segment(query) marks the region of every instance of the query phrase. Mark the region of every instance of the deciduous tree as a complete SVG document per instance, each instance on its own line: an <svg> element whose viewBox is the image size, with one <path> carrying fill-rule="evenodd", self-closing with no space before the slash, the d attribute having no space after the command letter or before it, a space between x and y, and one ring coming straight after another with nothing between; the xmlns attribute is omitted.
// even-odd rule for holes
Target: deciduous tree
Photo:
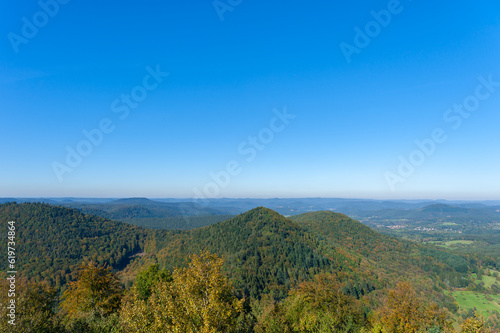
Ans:
<svg viewBox="0 0 500 333"><path fill-rule="evenodd" d="M90 316L106 317L119 309L123 291L119 280L116 275L112 272L111 268L104 265L100 265L92 261L87 261L80 266L77 280L69 284L69 288L64 292L62 301L60 306L64 315L69 323L85 319Z"/></svg>
<svg viewBox="0 0 500 333"><path fill-rule="evenodd" d="M342 291L343 286L334 275L320 274L314 277L314 281L305 282L300 285L297 290L292 292L286 303L288 303L287 307L286 316L295 332L357 332L364 323L364 315L359 303L354 297L346 294Z"/></svg>
<svg viewBox="0 0 500 333"><path fill-rule="evenodd" d="M427 330L434 327L438 327L442 329L448 329L449 325L446 312L439 309L435 303L430 304L420 297L410 283L406 282L400 282L395 289L389 291L385 305L379 309L380 321L386 333L414 333L423 330Z"/></svg>
<svg viewBox="0 0 500 333"><path fill-rule="evenodd" d="M2 320L0 320L0 332L14 332L53 333L62 331L58 318L54 311L54 306L57 299L55 290L46 284L40 283L27 282L23 280L16 281L15 297L8 297L9 293L9 284L6 279L0 282L0 312ZM9 317L10 310L6 307L11 304L11 300L15 300L15 317ZM9 324L10 319L15 325Z"/></svg>
<svg viewBox="0 0 500 333"><path fill-rule="evenodd" d="M243 311L243 300L238 300L233 294L233 287L221 270L223 259L203 251L200 255L190 255L190 263L187 268L175 269L172 275L172 281L158 281L152 289L151 295L147 300L141 299L140 295L136 289L131 300L125 303L121 312L125 327L132 332L168 332L191 333L198 332L202 333L231 332L236 330L236 320Z"/></svg>
<svg viewBox="0 0 500 333"><path fill-rule="evenodd" d="M461 327L461 333L485 333L489 332L486 327L483 316L477 315L476 316L467 318L462 324Z"/></svg>

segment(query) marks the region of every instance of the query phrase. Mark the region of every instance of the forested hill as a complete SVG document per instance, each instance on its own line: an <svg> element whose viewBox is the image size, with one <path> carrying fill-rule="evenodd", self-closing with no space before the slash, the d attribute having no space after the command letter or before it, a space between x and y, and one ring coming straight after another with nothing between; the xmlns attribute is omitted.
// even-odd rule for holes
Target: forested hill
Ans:
<svg viewBox="0 0 500 333"><path fill-rule="evenodd" d="M58 287L73 279L76 268L86 258L109 264L117 269L123 268L128 262L130 256L140 250L144 244L148 230L124 223L114 221L91 215L86 215L77 210L39 203L6 203L0 205L0 220L5 234L7 232L7 221L14 221L16 229L15 243L18 277L25 277L38 281L45 280ZM5 259L0 266L1 272L7 272ZM7 242L2 242L1 248L6 250Z"/></svg>
<svg viewBox="0 0 500 333"><path fill-rule="evenodd" d="M470 281L465 278L469 270L477 266L476 261L472 258L455 254L432 246L411 242L378 233L363 224L344 215L327 211L320 211L298 215L290 218L306 230L312 232L323 242L333 247L337 247L361 257L367 268L393 275L392 279L405 276L409 278L418 275L426 275L431 277L436 284L444 284L456 287L466 287Z"/></svg>
<svg viewBox="0 0 500 333"><path fill-rule="evenodd" d="M115 200L103 203L89 203L65 202L60 204L71 208L75 208L87 214L92 214L112 219L123 221L131 219L156 218L166 218L179 217L200 216L225 215L224 211L203 207L191 202L182 202L174 203L160 202L144 198L128 198Z"/></svg>
<svg viewBox="0 0 500 333"><path fill-rule="evenodd" d="M167 268L172 268L176 265L181 265L188 254L197 253L203 249L224 256L226 271L235 283L236 287L244 294L256 297L263 292L272 292L277 298L284 297L289 288L295 283L310 279L316 274L323 270L335 270L335 264L319 252L317 237L307 232L297 224L270 209L258 207L234 218L205 227L183 232L156 232L156 248L151 250L142 260L148 260L151 255Z"/></svg>
<svg viewBox="0 0 500 333"><path fill-rule="evenodd" d="M156 232L151 247L146 249L146 255L133 265L129 270L136 271L147 262L156 262L170 269L177 265L182 265L182 261L188 254L197 253L203 249L225 257L225 269L241 293L255 297L269 292L279 299L286 294L287 290L298 282L310 279L319 272L333 273L347 283L345 292L360 297L374 290L394 286L396 282L402 279L412 280L423 291L428 290L429 296L452 308L452 300L444 296L441 291L449 286L465 286L469 283L466 277L470 267L476 265L473 260L427 246L419 245L377 233L359 222L337 213L329 212L306 213L289 219L267 208L258 207L234 218L205 227L183 232Z"/></svg>
<svg viewBox="0 0 500 333"><path fill-rule="evenodd" d="M466 274L475 268L475 261L431 247L398 240L378 233L344 215L331 212L308 213L289 219L267 208L259 207L230 219L206 227L185 231L150 230L94 216L86 215L77 210L36 203L13 204L0 204L0 219L7 232L7 221L16 221L17 267L20 275L40 281L45 280L58 287L74 277L75 267L87 257L121 270L127 264L122 276L130 280L136 273L152 263L157 262L168 269L183 265L188 255L205 250L223 256L225 260L224 268L240 294L259 298L263 294L271 294L278 299L286 296L289 289L321 272L332 273L348 283L345 291L359 298L375 289L383 289L404 278L430 285L436 293L449 286L467 286ZM142 254L129 264L130 257L138 252Z"/></svg>
<svg viewBox="0 0 500 333"><path fill-rule="evenodd" d="M343 214L326 211L320 211L318 212L306 213L290 217L290 219L305 228L317 234L320 238L328 240L331 245L349 249L354 249L358 252L365 255L372 251L372 247L388 246L393 247L400 243L397 239L383 235L372 230L358 221L354 220Z"/></svg>

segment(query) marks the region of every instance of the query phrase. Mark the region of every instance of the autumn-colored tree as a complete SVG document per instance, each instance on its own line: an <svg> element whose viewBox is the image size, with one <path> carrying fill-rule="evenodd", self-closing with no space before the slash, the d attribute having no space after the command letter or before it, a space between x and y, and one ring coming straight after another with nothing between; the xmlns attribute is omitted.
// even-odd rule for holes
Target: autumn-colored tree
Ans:
<svg viewBox="0 0 500 333"><path fill-rule="evenodd" d="M76 281L70 283L68 289L64 292L62 301L60 305L68 323L86 319L90 316L104 317L108 316L119 309L123 291L118 278L112 271L111 268L104 265L100 265L92 261L87 261L79 267L78 277Z"/></svg>
<svg viewBox="0 0 500 333"><path fill-rule="evenodd" d="M486 327L483 316L477 315L474 317L470 317L468 318L462 323L461 328L461 333L485 333L489 332Z"/></svg>
<svg viewBox="0 0 500 333"><path fill-rule="evenodd" d="M120 311L120 319L126 332L135 333L169 332L166 328L166 323L156 322L155 317L155 312L165 310L153 305L149 299L143 299L138 292L136 287L133 286L129 294L125 296ZM155 285L151 291L154 293L158 292L159 286Z"/></svg>
<svg viewBox="0 0 500 333"><path fill-rule="evenodd" d="M10 292L13 297L9 297L9 284L8 280L0 280L0 312L2 320L0 322L0 332L16 332L51 333L60 332L62 328L59 324L59 321L54 311L54 306L57 299L55 289L43 283L39 283L27 282L23 280L16 281L15 296ZM7 306L11 303L11 300L15 300L15 313L13 316ZM15 325L8 323L11 319Z"/></svg>
<svg viewBox="0 0 500 333"><path fill-rule="evenodd" d="M132 300L126 302L122 308L121 314L124 325L130 332L172 332L187 333L198 332L202 333L231 332L236 329L236 319L243 311L243 300L238 300L233 294L233 289L226 276L222 274L221 268L223 263L223 259L203 251L200 255L191 255L189 267L174 270L171 282L161 281L154 285L150 297L146 300L142 300L136 288Z"/></svg>
<svg viewBox="0 0 500 333"><path fill-rule="evenodd" d="M304 282L298 286L297 290L293 291L286 302L286 318L295 332L358 332L360 328L364 325L364 314L358 301L352 296L347 295L342 291L343 285L334 275L320 274L314 277L314 281Z"/></svg>
<svg viewBox="0 0 500 333"><path fill-rule="evenodd" d="M265 294L260 300L254 299L252 301L252 311L256 319L256 323L253 328L256 333L286 333L293 332L293 330L286 318L286 308L281 304L276 302L270 294Z"/></svg>
<svg viewBox="0 0 500 333"><path fill-rule="evenodd" d="M378 312L380 321L384 332L391 333L413 333L421 331L425 331L431 328L436 327L443 329L448 329L449 325L447 313L439 309L435 303L430 304L417 294L414 288L407 282L400 282L395 289L389 291L385 305L380 308Z"/></svg>

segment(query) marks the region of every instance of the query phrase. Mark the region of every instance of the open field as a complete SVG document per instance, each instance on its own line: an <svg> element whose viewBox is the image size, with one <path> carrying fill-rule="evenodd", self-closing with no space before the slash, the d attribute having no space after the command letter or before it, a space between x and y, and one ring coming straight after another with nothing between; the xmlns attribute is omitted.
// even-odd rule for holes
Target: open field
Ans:
<svg viewBox="0 0 500 333"><path fill-rule="evenodd" d="M449 246L458 245L456 244L470 245L474 243L474 241L468 240L455 240L451 241L448 241L443 244L448 247Z"/></svg>
<svg viewBox="0 0 500 333"><path fill-rule="evenodd" d="M500 280L497 280L497 278L493 276L482 275L482 282L484 282L485 289L486 288L490 288L493 284L498 283L496 284L500 285ZM493 274L496 271L492 271Z"/></svg>
<svg viewBox="0 0 500 333"><path fill-rule="evenodd" d="M470 245L474 244L474 241L470 240L452 240L450 241L430 241L426 242L426 243L435 245L447 248L453 248L457 246L466 245Z"/></svg>
<svg viewBox="0 0 500 333"><path fill-rule="evenodd" d="M455 298L460 308L461 309L467 311L474 308L484 316L487 317L490 313L500 312L500 295L488 295L492 300L488 300L485 295L478 293L470 291L455 291L451 293Z"/></svg>

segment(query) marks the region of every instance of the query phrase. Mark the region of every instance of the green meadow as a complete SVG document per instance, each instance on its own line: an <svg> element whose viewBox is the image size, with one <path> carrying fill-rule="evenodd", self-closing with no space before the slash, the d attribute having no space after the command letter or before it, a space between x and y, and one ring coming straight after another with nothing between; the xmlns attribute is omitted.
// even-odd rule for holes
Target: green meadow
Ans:
<svg viewBox="0 0 500 333"><path fill-rule="evenodd" d="M466 311L470 309L476 308L482 315L486 317L491 313L500 312L500 295L486 295L478 293L471 291L455 291L451 293L455 298L460 308ZM487 299L489 296L490 300Z"/></svg>

